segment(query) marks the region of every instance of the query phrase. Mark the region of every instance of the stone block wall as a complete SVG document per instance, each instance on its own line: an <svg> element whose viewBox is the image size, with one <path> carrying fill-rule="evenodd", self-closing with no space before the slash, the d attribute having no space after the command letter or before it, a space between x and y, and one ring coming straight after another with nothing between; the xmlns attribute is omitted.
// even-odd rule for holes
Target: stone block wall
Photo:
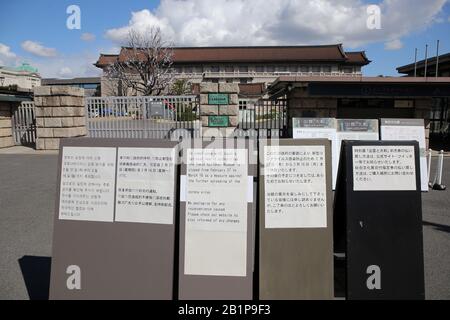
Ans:
<svg viewBox="0 0 450 320"><path fill-rule="evenodd" d="M12 115L12 107L10 102L0 102L0 148L5 148L9 147L14 146L14 140L12 134L12 123L11 119Z"/></svg>
<svg viewBox="0 0 450 320"><path fill-rule="evenodd" d="M200 83L200 115L202 126L202 133L204 137L227 137L231 136L238 125L239 119L239 104L238 99L239 89L239 85L232 83ZM208 94L214 94L215 93L225 94L228 95L228 104L225 105L209 104ZM228 122L227 126L219 127L212 127L209 122L210 116L225 116L228 118Z"/></svg>
<svg viewBox="0 0 450 320"><path fill-rule="evenodd" d="M84 100L84 89L72 87L50 86L36 87L34 93L35 97L36 123L37 131L36 150L58 150L60 138L79 137L87 135Z"/></svg>

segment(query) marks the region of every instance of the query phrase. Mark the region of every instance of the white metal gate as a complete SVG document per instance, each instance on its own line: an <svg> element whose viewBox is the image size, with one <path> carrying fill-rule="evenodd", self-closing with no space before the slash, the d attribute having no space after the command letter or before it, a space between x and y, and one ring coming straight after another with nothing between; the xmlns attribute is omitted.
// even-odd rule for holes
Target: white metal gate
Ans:
<svg viewBox="0 0 450 320"><path fill-rule="evenodd" d="M36 126L35 109L34 102L30 101L23 101L18 106L13 108L12 113L12 125L14 141L16 145L35 146L36 138Z"/></svg>
<svg viewBox="0 0 450 320"><path fill-rule="evenodd" d="M201 125L199 115L199 105L198 97L194 95L187 96L154 96L120 97L89 97L85 98L85 102L88 134L89 137L104 138L142 138L167 139L183 137L201 137Z"/></svg>

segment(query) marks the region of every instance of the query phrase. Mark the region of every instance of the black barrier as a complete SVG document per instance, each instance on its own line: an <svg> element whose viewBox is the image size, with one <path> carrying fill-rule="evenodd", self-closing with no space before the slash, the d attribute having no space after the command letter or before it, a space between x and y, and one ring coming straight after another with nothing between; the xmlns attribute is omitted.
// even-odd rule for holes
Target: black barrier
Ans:
<svg viewBox="0 0 450 320"><path fill-rule="evenodd" d="M420 180L419 145L414 141L344 141L341 150L335 198L334 217L334 238L335 252L345 252L346 282L346 299L421 299L425 298L422 228L422 212Z"/></svg>

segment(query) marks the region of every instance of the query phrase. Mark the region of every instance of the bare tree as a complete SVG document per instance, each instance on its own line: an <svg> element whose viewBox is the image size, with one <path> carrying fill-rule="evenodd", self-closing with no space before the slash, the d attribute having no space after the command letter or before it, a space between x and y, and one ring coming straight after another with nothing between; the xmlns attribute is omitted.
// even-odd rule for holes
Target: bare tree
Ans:
<svg viewBox="0 0 450 320"><path fill-rule="evenodd" d="M162 34L160 28L156 27L152 27L143 32L139 32L133 29L129 31L127 47L122 48L121 56L123 57L107 68L106 72L106 76L111 82L120 84L126 96L130 88L133 95L159 95L171 85L173 81L174 75L171 71L173 54L172 45L163 40Z"/></svg>
<svg viewBox="0 0 450 320"><path fill-rule="evenodd" d="M169 92L172 95L181 95L192 94L192 84L190 80L186 79L178 79L173 82Z"/></svg>

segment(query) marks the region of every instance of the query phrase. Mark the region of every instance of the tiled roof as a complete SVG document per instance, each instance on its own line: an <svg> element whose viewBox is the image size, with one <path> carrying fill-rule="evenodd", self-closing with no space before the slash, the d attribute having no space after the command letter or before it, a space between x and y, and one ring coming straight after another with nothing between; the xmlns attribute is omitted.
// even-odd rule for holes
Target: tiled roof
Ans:
<svg viewBox="0 0 450 320"><path fill-rule="evenodd" d="M173 59L174 63L237 63L241 62L246 63L250 62L255 63L286 62L337 62L364 65L370 63L364 52L354 52L344 53L341 43L334 45L310 46L271 46L249 47L181 47L173 48ZM101 68L118 60L125 61L130 48L123 47L119 55L111 55L101 54L99 59L95 65Z"/></svg>

